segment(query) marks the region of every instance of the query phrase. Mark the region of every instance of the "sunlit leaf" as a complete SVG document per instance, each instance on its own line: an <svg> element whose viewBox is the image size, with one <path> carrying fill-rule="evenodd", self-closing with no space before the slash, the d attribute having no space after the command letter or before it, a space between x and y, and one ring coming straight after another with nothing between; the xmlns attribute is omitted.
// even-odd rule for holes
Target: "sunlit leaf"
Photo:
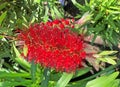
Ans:
<svg viewBox="0 0 120 87"><path fill-rule="evenodd" d="M103 52L99 53L99 56L102 56L109 55L117 53L117 51L101 51Z"/></svg>
<svg viewBox="0 0 120 87"><path fill-rule="evenodd" d="M98 78L88 82L86 86L87 87L102 87L100 86L105 87L111 87L109 86L113 84L110 83L114 82L115 78L119 75L119 72L115 72L107 76L102 76Z"/></svg>
<svg viewBox="0 0 120 87"><path fill-rule="evenodd" d="M45 7L45 14L43 18L43 21L46 22L47 22L49 18L48 17L49 8L46 6Z"/></svg>
<svg viewBox="0 0 120 87"><path fill-rule="evenodd" d="M56 18L63 18L63 16L59 11L57 8L58 7L53 6L55 7L53 8L56 15Z"/></svg>
<svg viewBox="0 0 120 87"><path fill-rule="evenodd" d="M10 77L8 78L13 77L11 78L20 77L30 77L30 74L28 73L20 73L10 72L0 71L0 78L6 78Z"/></svg>
<svg viewBox="0 0 120 87"><path fill-rule="evenodd" d="M62 77L59 79L55 87L65 87L71 79L73 77L73 73L63 73Z"/></svg>
<svg viewBox="0 0 120 87"><path fill-rule="evenodd" d="M117 62L113 59L108 57L109 58L98 58L96 59L103 61L101 62L106 62L110 64L115 65L116 63Z"/></svg>
<svg viewBox="0 0 120 87"><path fill-rule="evenodd" d="M16 62L17 62L24 68L28 70L30 69L30 64L22 57L20 53L17 49L13 43L13 48L16 55L16 59L15 57Z"/></svg>
<svg viewBox="0 0 120 87"><path fill-rule="evenodd" d="M0 17L0 26L1 24L5 18L7 14L7 11L6 11L3 13L2 14Z"/></svg>
<svg viewBox="0 0 120 87"><path fill-rule="evenodd" d="M24 56L27 56L28 51L28 47L25 45L24 44L23 51Z"/></svg>

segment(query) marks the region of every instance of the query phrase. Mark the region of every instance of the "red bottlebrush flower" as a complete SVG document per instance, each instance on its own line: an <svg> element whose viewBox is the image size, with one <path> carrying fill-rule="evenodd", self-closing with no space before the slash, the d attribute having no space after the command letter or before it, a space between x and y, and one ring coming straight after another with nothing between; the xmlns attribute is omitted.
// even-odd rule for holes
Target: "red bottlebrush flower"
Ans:
<svg viewBox="0 0 120 87"><path fill-rule="evenodd" d="M58 20L54 20L53 23L55 24L59 24L61 22Z"/></svg>
<svg viewBox="0 0 120 87"><path fill-rule="evenodd" d="M82 63L84 58L86 57L86 53L84 50L84 43L83 38L79 35L78 35L70 30L72 24L65 23L64 24L62 20L56 20L52 22L50 22L37 24L33 24L35 25L28 27L30 28L25 31L21 31L21 32L19 35L19 39L24 41L26 46L28 47L27 57L29 61L35 60L34 61L37 63L41 64L42 66L51 68L56 70L57 71L73 72L77 70L78 68L82 67Z"/></svg>
<svg viewBox="0 0 120 87"><path fill-rule="evenodd" d="M65 28L64 24L60 24L59 26L62 30L63 29Z"/></svg>

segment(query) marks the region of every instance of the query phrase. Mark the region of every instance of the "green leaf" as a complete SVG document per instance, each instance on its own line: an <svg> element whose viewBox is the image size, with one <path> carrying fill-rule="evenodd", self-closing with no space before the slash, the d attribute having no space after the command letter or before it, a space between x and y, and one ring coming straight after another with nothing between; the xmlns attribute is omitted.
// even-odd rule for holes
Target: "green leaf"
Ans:
<svg viewBox="0 0 120 87"><path fill-rule="evenodd" d="M104 13L103 12L99 12L94 19L96 21L103 17Z"/></svg>
<svg viewBox="0 0 120 87"><path fill-rule="evenodd" d="M30 19L30 22L31 24L35 22L35 16L33 14ZM34 12L34 14L35 14L35 13Z"/></svg>
<svg viewBox="0 0 120 87"><path fill-rule="evenodd" d="M97 58L97 59L102 61L105 62L109 63L110 64L115 65L116 63L117 62L113 59L108 57L109 58Z"/></svg>
<svg viewBox="0 0 120 87"><path fill-rule="evenodd" d="M45 7L45 14L43 18L43 21L46 22L47 22L49 18L48 15L49 9L46 5Z"/></svg>
<svg viewBox="0 0 120 87"><path fill-rule="evenodd" d="M48 87L48 85L50 78L50 69L46 68L45 68L44 72L43 75L44 73L43 81L41 83L41 87Z"/></svg>
<svg viewBox="0 0 120 87"><path fill-rule="evenodd" d="M58 81L61 76L61 73L54 73L52 74L51 72L50 79L52 81Z"/></svg>
<svg viewBox="0 0 120 87"><path fill-rule="evenodd" d="M62 77L59 79L55 87L65 87L69 82L73 76L73 73L63 73Z"/></svg>
<svg viewBox="0 0 120 87"><path fill-rule="evenodd" d="M17 82L18 81L8 81L0 82L0 87L13 87L20 86L27 87L31 87L31 81L24 80L24 81L19 82L21 81Z"/></svg>
<svg viewBox="0 0 120 87"><path fill-rule="evenodd" d="M103 52L99 53L99 56L102 56L114 54L118 52L119 51L101 51Z"/></svg>
<svg viewBox="0 0 120 87"><path fill-rule="evenodd" d="M120 8L112 6L111 6L108 8L115 10L120 10Z"/></svg>
<svg viewBox="0 0 120 87"><path fill-rule="evenodd" d="M24 44L23 51L24 56L27 56L28 51L28 47L25 45Z"/></svg>
<svg viewBox="0 0 120 87"><path fill-rule="evenodd" d="M112 83L119 74L119 72L115 72L107 76L106 74L106 76L102 76L98 78L88 82L86 86L87 87L102 87L100 86L105 87L111 87L109 86L113 84Z"/></svg>
<svg viewBox="0 0 120 87"><path fill-rule="evenodd" d="M63 15L58 11L57 7L53 6L55 7L53 8L56 15L57 15L56 18L63 18Z"/></svg>
<svg viewBox="0 0 120 87"><path fill-rule="evenodd" d="M30 67L30 64L22 57L20 53L17 49L13 43L13 48L16 55L15 61L19 63L22 67L29 71Z"/></svg>
<svg viewBox="0 0 120 87"><path fill-rule="evenodd" d="M3 39L4 37L5 36L1 36L0 34L0 39Z"/></svg>
<svg viewBox="0 0 120 87"><path fill-rule="evenodd" d="M20 73L10 72L0 71L0 78L6 78L10 77L8 78L13 77L11 78L20 77L30 77L30 74L28 73Z"/></svg>
<svg viewBox="0 0 120 87"><path fill-rule="evenodd" d="M93 68L89 67L86 67L81 69L77 71L76 72L76 73L73 77L73 79L80 76L85 74L91 70ZM66 87L85 87L85 86L87 82L88 81L83 81L79 80L79 82L75 81L77 82L73 82L73 84L70 84Z"/></svg>
<svg viewBox="0 0 120 87"><path fill-rule="evenodd" d="M79 82L77 81L73 82L73 83L66 86L67 87L85 87L87 82L89 81L83 81L79 80Z"/></svg>
<svg viewBox="0 0 120 87"><path fill-rule="evenodd" d="M112 87L120 87L120 79L116 79L111 86Z"/></svg>
<svg viewBox="0 0 120 87"><path fill-rule="evenodd" d="M54 10L53 8L50 9L51 13L52 19L55 19L55 15Z"/></svg>
<svg viewBox="0 0 120 87"><path fill-rule="evenodd" d="M40 0L33 0L35 4L36 3L40 3L42 1Z"/></svg>
<svg viewBox="0 0 120 87"><path fill-rule="evenodd" d="M6 11L3 13L2 14L0 17L0 25L1 25L7 14L7 11Z"/></svg>
<svg viewBox="0 0 120 87"><path fill-rule="evenodd" d="M78 77L85 74L91 70L93 68L89 67L84 67L86 68L83 68L79 70L78 69L73 77L74 78Z"/></svg>
<svg viewBox="0 0 120 87"><path fill-rule="evenodd" d="M90 2L89 3L91 7L95 2L97 0L90 0Z"/></svg>
<svg viewBox="0 0 120 87"><path fill-rule="evenodd" d="M36 79L36 65L33 60L31 63L31 76L34 83Z"/></svg>
<svg viewBox="0 0 120 87"><path fill-rule="evenodd" d="M98 33L96 33L92 39L91 45L92 44L93 44L98 35Z"/></svg>
<svg viewBox="0 0 120 87"><path fill-rule="evenodd" d="M1 10L6 7L6 5L9 3L5 2L0 5L0 10Z"/></svg>
<svg viewBox="0 0 120 87"><path fill-rule="evenodd" d="M71 0L74 5L79 9L84 11L85 10L84 6L80 5L82 4L77 3L77 1L75 0Z"/></svg>

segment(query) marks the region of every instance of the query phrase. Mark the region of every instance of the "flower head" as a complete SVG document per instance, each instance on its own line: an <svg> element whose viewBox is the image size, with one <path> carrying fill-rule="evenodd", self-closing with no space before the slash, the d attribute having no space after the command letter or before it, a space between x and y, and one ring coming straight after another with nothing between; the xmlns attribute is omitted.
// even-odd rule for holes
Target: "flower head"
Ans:
<svg viewBox="0 0 120 87"><path fill-rule="evenodd" d="M55 20L51 22L36 24L35 24L31 26L26 30L25 31L21 31L19 35L19 38L24 41L26 46L28 47L27 58L30 61L34 60L37 63L41 64L42 66L54 69L57 71L73 72L77 70L78 68L82 67L82 62L86 55L86 53L84 50L84 45L83 38L79 35L71 31L72 27L73 29L73 24L71 20L67 19L61 19L59 20Z"/></svg>

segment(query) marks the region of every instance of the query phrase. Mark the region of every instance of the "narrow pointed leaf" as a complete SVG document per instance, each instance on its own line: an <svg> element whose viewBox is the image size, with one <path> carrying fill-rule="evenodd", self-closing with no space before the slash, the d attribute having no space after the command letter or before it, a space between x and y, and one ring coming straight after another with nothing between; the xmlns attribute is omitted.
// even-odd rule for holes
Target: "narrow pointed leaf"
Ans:
<svg viewBox="0 0 120 87"><path fill-rule="evenodd" d="M15 61L19 63L22 67L28 70L30 69L30 64L22 57L20 53L17 49L13 43L13 49L16 55Z"/></svg>
<svg viewBox="0 0 120 87"><path fill-rule="evenodd" d="M76 70L76 74L72 77L75 78L85 74L91 70L93 68L89 67L86 67L81 69L77 71Z"/></svg>
<svg viewBox="0 0 120 87"><path fill-rule="evenodd" d="M73 76L73 73L63 73L62 77L59 79L55 87L65 87L69 82Z"/></svg>
<svg viewBox="0 0 120 87"><path fill-rule="evenodd" d="M0 17L0 26L1 24L5 18L7 14L7 11L6 11L3 13L2 14Z"/></svg>
<svg viewBox="0 0 120 87"><path fill-rule="evenodd" d="M119 72L114 72L116 73L113 73L107 76L103 76L88 82L86 86L87 87L102 87L100 86L105 87L109 87L109 84L113 85L111 84L119 74Z"/></svg>

